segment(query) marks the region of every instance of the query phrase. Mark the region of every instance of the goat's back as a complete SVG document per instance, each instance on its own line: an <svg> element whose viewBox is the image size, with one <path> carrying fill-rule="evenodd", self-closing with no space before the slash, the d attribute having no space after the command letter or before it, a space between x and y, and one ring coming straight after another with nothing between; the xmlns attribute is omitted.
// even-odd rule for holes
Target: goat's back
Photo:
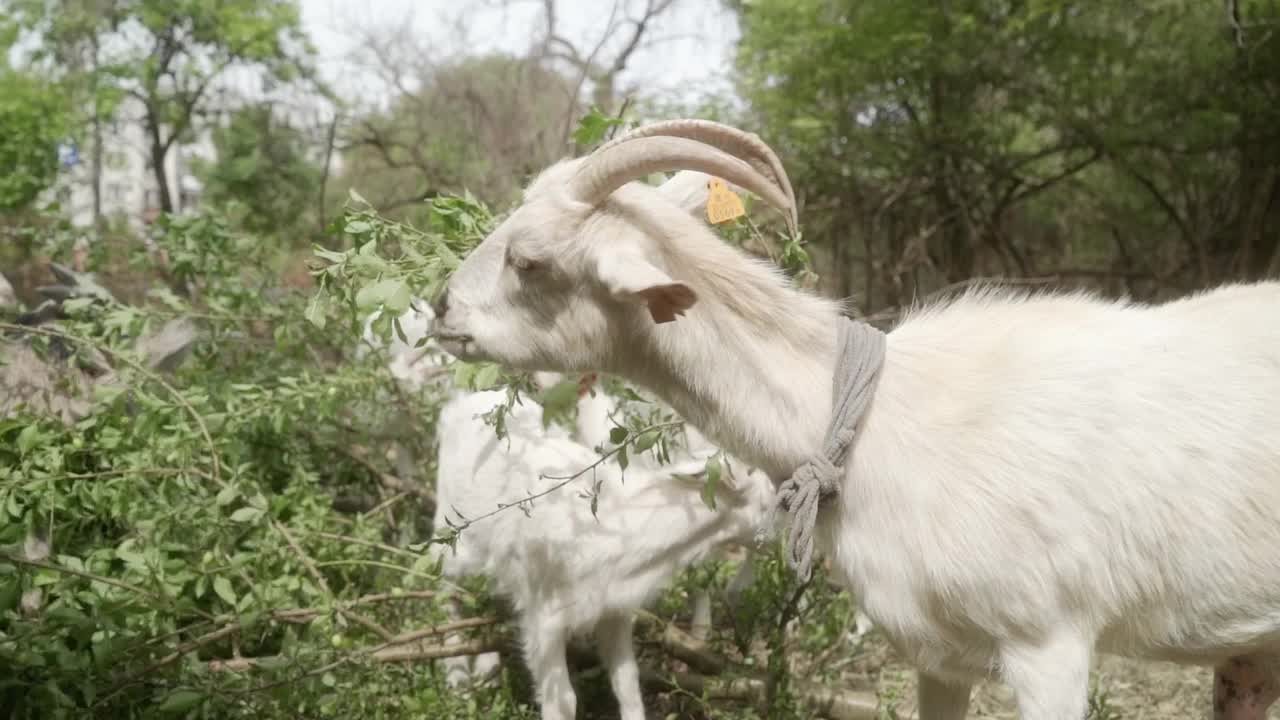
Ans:
<svg viewBox="0 0 1280 720"><path fill-rule="evenodd" d="M722 543L752 534L767 509L766 497L729 487L722 495L719 511L708 510L700 499L701 479L686 477L702 469L702 459L671 463L660 470L632 466L624 474L611 459L600 463L592 470L584 471L601 457L557 428L543 430L537 405L517 406L508 421L508 438L498 439L478 415L503 399L500 391L458 396L442 410L438 491L441 512L455 507L464 517L477 518L504 504L515 503L564 482L561 478L582 473L565 487L535 499L524 508L507 509L480 521L461 534L455 555L446 555L445 568L449 574L482 573L495 579L500 591L512 597L519 608L531 603L581 605L572 615L584 623L593 622L605 608L635 608L645 605L675 573ZM596 513L586 494L598 491Z"/></svg>
<svg viewBox="0 0 1280 720"><path fill-rule="evenodd" d="M838 540L829 524L824 542L851 561L870 615L899 623L904 636L945 632L929 642L960 645L1036 629L1064 618L1100 633L1104 646L1169 659L1215 662L1227 648L1280 642L1280 559L1272 550L1280 541L1280 283L1231 287L1155 307L1104 302L1082 295L1012 297L984 291L911 315L889 337L885 366L851 462L849 490L841 495L846 522ZM855 551L858 546L916 549L879 555ZM964 620L939 612L948 603L966 608ZM914 588L909 598L883 588Z"/></svg>

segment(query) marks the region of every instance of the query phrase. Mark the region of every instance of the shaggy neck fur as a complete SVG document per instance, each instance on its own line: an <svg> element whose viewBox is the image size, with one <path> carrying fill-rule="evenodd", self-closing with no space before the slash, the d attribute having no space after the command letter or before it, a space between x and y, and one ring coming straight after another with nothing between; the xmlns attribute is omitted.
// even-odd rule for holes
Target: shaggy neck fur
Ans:
<svg viewBox="0 0 1280 720"><path fill-rule="evenodd" d="M695 289L699 302L683 317L671 323L654 324L643 310L636 313L612 345L622 350L613 358L611 370L647 386L715 443L769 474L778 483L821 448L830 413L839 307L835 303L793 289L775 269L722 242L698 223L670 214L661 218L648 209L630 215L660 246L667 273ZM743 393L751 394L751 402L743 402Z"/></svg>

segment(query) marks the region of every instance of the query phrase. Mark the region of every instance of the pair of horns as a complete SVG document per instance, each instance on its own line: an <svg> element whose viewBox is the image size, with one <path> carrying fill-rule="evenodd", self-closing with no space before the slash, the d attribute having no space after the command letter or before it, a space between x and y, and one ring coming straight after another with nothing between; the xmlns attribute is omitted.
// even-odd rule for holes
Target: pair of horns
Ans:
<svg viewBox="0 0 1280 720"><path fill-rule="evenodd" d="M622 185L655 172L685 170L695 170L722 178L760 197L783 213L790 231L794 234L799 226L794 196L788 177L775 153L757 135L711 121L692 119L680 119L651 124L634 130L599 147L584 162L571 181L570 191L575 198L594 205L600 203Z"/></svg>

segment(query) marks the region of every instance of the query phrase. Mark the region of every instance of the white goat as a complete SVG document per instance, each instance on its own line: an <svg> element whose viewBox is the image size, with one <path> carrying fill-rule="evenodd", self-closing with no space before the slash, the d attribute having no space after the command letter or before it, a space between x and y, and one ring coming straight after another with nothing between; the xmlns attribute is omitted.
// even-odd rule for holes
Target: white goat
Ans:
<svg viewBox="0 0 1280 720"><path fill-rule="evenodd" d="M526 656L545 720L573 720L577 699L570 683L565 654L570 636L592 630L624 720L643 720L644 712L632 642L633 611L647 606L677 573L727 542L750 542L768 512L774 490L766 477L731 459L722 481L717 510L706 509L699 497L705 460L715 448L681 454L669 465L658 468L633 463L624 475L614 463L604 463L565 486L532 502L526 513L513 508L477 521L458 536L455 553L441 547L446 576L484 575L493 579L497 592L511 599L518 614ZM537 405L516 406L507 420L508 438L499 440L479 416L506 398L501 390L455 396L442 410L439 422L438 506L474 519L548 489L599 460L599 454L555 425L544 429ZM598 484L597 517L582 495Z"/></svg>
<svg viewBox="0 0 1280 720"><path fill-rule="evenodd" d="M1274 552L1280 535L1280 283L1224 287L1160 306L1110 301L1088 295L975 290L949 302L912 310L890 334L878 384L850 453L841 493L818 514L817 545L893 646L918 669L921 720L956 720L966 715L972 683L994 673L1013 689L1023 719L1078 720L1085 717L1090 663L1095 651L1215 667L1215 717L1258 719L1280 693L1280 562ZM520 206L462 263L438 304L436 335L454 355L532 369L568 371L597 367L648 387L716 442L781 481L820 450L830 416L840 305L795 289L776 272L728 246L652 189L630 180L661 169L692 168L724 176L795 217L792 193L775 156L757 137L711 122L679 121L646 126L604 146L587 158L559 162L535 179Z"/></svg>
<svg viewBox="0 0 1280 720"><path fill-rule="evenodd" d="M500 450L509 453L517 451L504 443L501 448L493 444L493 428L479 426L468 416L462 430L449 426L459 418L458 411L441 415L437 433L440 463L437 478L437 501L434 524L438 533L447 529L446 519L458 520L452 513L453 498L480 495L474 502L492 502L495 510L499 500L486 495L493 489L480 482L478 491L472 479L493 463L489 455ZM544 440L557 449L570 442L578 443L578 456L598 459L598 452L613 447L609 437L618 404L600 388L591 393L595 380L592 375L580 383L576 422L571 432L559 426L544 427L532 419L540 414L535 406L516 408L521 420L508 426L508 432L521 434L528 447L539 447ZM706 458L717 450L692 428L686 429L684 446L669 448L673 464L662 464L649 452L631 456L625 482L634 485L658 482L654 479L680 472L678 468L703 467ZM473 657L448 658L444 661L449 685L456 686L489 676L499 663L497 652ZM711 594L705 587L693 591L690 636L704 640L711 627ZM741 594L754 581L753 564L754 548L748 544L744 558L726 590L730 608L737 608ZM486 392L483 400L472 400L475 394L455 391L451 400L459 408L485 403L484 412L501 401L500 393ZM446 575L457 578L486 573L482 563L451 560L446 566ZM531 486L544 482L536 478L504 478L505 487ZM446 597L449 619L460 620L462 613L455 596ZM558 373L539 373L539 384L546 389L563 379ZM749 476L759 492L772 493L772 487L762 474ZM717 554L725 548L714 543L705 549L706 554ZM486 539L474 544L480 553L494 542ZM483 525L466 530L470 534L491 532ZM460 635L446 636L446 644L462 641ZM579 542L592 542L590 532L579 537ZM673 508L673 512L684 514L684 505ZM588 462L572 472L587 468ZM537 465L537 456L528 461ZM557 466L556 474L565 471Z"/></svg>

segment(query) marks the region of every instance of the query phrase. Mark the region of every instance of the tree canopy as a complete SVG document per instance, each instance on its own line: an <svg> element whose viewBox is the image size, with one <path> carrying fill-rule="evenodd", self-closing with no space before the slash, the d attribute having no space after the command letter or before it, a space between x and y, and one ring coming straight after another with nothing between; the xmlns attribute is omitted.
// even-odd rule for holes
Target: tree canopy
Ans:
<svg viewBox="0 0 1280 720"><path fill-rule="evenodd" d="M278 234L297 230L299 221L310 211L314 213L320 185L321 170L308 153L310 146L309 139L300 131L274 115L268 104L245 107L231 113L226 125L214 129L212 136L216 160L198 163L197 170L205 184L205 201L221 207L236 203L239 220L247 230L264 234Z"/></svg>
<svg viewBox="0 0 1280 720"><path fill-rule="evenodd" d="M0 68L0 168L0 212L12 212L27 207L56 180L59 167L58 145L66 139L69 130L66 105L62 102L62 88L26 73Z"/></svg>
<svg viewBox="0 0 1280 720"><path fill-rule="evenodd" d="M165 159L176 142L189 137L200 121L218 103L216 86L232 68L247 68L258 72L264 83L288 83L310 75L309 60L314 51L301 28L300 12L295 0L231 0L212 2L201 0L5 0L0 6L9 12L14 22L38 41L36 58L57 71L92 75L89 85L141 103L149 145L148 151L162 211L174 209L171 180L163 170Z"/></svg>
<svg viewBox="0 0 1280 720"><path fill-rule="evenodd" d="M1280 149L1275 99L1280 91L1280 42L1273 31L1280 16L1275 2L1241 2L1238 33L1220 5L1178 0L1157 3L991 2L760 0L734 3L744 29L737 60L743 93L767 136L779 144L806 198L806 236L830 254L832 291L859 294L867 307L898 303L946 283L984 274L1104 279L1113 288L1150 295L1232 277L1258 277L1279 262L1273 228L1280 208L1275 170Z"/></svg>

